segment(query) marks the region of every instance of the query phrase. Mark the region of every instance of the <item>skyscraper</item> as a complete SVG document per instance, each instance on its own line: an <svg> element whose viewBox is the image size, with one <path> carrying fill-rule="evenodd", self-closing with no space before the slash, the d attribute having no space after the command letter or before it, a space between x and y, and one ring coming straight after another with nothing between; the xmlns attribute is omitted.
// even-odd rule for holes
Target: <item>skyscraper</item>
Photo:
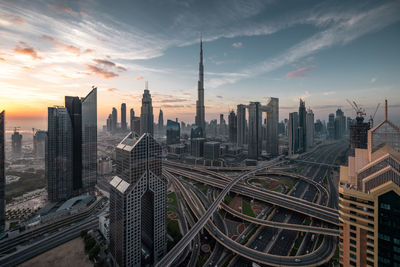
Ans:
<svg viewBox="0 0 400 267"><path fill-rule="evenodd" d="M122 103L121 106L121 129L122 131L126 131L127 129L126 112L126 103Z"/></svg>
<svg viewBox="0 0 400 267"><path fill-rule="evenodd" d="M12 143L12 150L13 156L18 157L20 157L22 154L22 135L17 131L17 127L16 129L15 127L14 132L11 137Z"/></svg>
<svg viewBox="0 0 400 267"><path fill-rule="evenodd" d="M82 111L82 133L81 131L82 139L82 188L86 191L93 190L97 182L97 88L93 88L91 92L85 97L81 99Z"/></svg>
<svg viewBox="0 0 400 267"><path fill-rule="evenodd" d="M343 136L345 132L346 126L346 118L344 115L343 111L339 108L336 112L335 125L335 139L341 139Z"/></svg>
<svg viewBox="0 0 400 267"><path fill-rule="evenodd" d="M236 144L237 140L237 117L234 111L232 110L229 114L228 118L229 128L229 141L232 143Z"/></svg>
<svg viewBox="0 0 400 267"><path fill-rule="evenodd" d="M237 143L239 146L243 146L246 142L246 128L247 124L246 117L246 106L241 104L240 104L238 105L237 106Z"/></svg>
<svg viewBox="0 0 400 267"><path fill-rule="evenodd" d="M355 156L355 149L357 148L366 149L368 144L368 131L370 128L370 123L368 123L364 122L364 118L361 116L357 117L354 123L349 126L350 130L350 145L349 156Z"/></svg>
<svg viewBox="0 0 400 267"><path fill-rule="evenodd" d="M46 172L48 184L48 193L50 201L57 201L66 199L75 194L78 194L84 191L89 191L93 190L97 179L97 88L93 87L91 91L87 96L82 98L69 96L65 96L65 107L48 107L48 122L46 164Z"/></svg>
<svg viewBox="0 0 400 267"><path fill-rule="evenodd" d="M162 175L162 154L161 147L153 138L151 134L145 133L140 137L131 132L118 144L116 149L117 175L111 180L110 199L110 251L113 261L120 266L136 266L155 265L162 257L166 253L167 247L167 227L166 223L167 211L167 182ZM148 252L149 258L142 261L142 250Z"/></svg>
<svg viewBox="0 0 400 267"><path fill-rule="evenodd" d="M132 121L135 116L135 113L133 108L131 108L130 111L130 128L132 132Z"/></svg>
<svg viewBox="0 0 400 267"><path fill-rule="evenodd" d="M69 113L72 129L71 128L72 134L72 166L73 188L75 190L79 190L82 186L82 106L81 101L79 97L65 96L65 107Z"/></svg>
<svg viewBox="0 0 400 267"><path fill-rule="evenodd" d="M66 107L48 107L48 142L45 165L47 182L48 200L52 202L68 199L72 195L74 187L73 180L73 128L71 118Z"/></svg>
<svg viewBox="0 0 400 267"><path fill-rule="evenodd" d="M307 150L314 146L314 114L312 110L310 109L308 109L306 115L306 150Z"/></svg>
<svg viewBox="0 0 400 267"><path fill-rule="evenodd" d="M328 139L332 139L331 140L335 138L335 118L333 113L330 113L329 116L327 127L328 135Z"/></svg>
<svg viewBox="0 0 400 267"><path fill-rule="evenodd" d="M33 140L33 152L36 158L44 159L45 157L46 149L47 135L47 131L37 130L34 135Z"/></svg>
<svg viewBox="0 0 400 267"><path fill-rule="evenodd" d="M112 109L112 121L111 119L112 125L111 125L112 127L112 132L116 132L117 130L117 110L114 106Z"/></svg>
<svg viewBox="0 0 400 267"><path fill-rule="evenodd" d="M299 138L298 125L298 113L296 112L292 112L294 113L289 113L289 118L288 135L289 145L288 154L291 155L296 154L298 151Z"/></svg>
<svg viewBox="0 0 400 267"><path fill-rule="evenodd" d="M300 101L298 117L299 116L298 126L299 125L298 129L299 133L299 139L298 148L300 153L303 152L305 152L306 148L306 135L307 137L306 128L306 115L305 100L304 102L301 98Z"/></svg>
<svg viewBox="0 0 400 267"><path fill-rule="evenodd" d="M339 228L340 232L339 247L339 263L343 266L400 266L400 166L400 128L388 120L386 104L385 113L385 120L368 131L368 148L355 148L355 156L348 156L348 166L341 166L340 173L339 198Z"/></svg>
<svg viewBox="0 0 400 267"><path fill-rule="evenodd" d="M4 231L5 227L5 111L0 112L0 233Z"/></svg>
<svg viewBox="0 0 400 267"><path fill-rule="evenodd" d="M261 155L262 147L262 135L261 133L262 119L260 107L260 102L250 102L249 107L249 135L248 154L248 158L257 160L260 155Z"/></svg>
<svg viewBox="0 0 400 267"><path fill-rule="evenodd" d="M142 101L141 111L140 120L140 130L141 134L145 133L149 133L154 136L154 118L153 113L152 100L151 95L148 89L148 84L146 81L146 87L143 94Z"/></svg>
<svg viewBox="0 0 400 267"><path fill-rule="evenodd" d="M166 134L167 138L167 145L176 144L180 143L180 125L178 122L170 120L167 120Z"/></svg>
<svg viewBox="0 0 400 267"><path fill-rule="evenodd" d="M158 120L158 129L160 135L163 131L164 123L163 115L163 112L160 108Z"/></svg>
<svg viewBox="0 0 400 267"><path fill-rule="evenodd" d="M198 99L196 102L196 111L195 124L202 128L202 132L203 136L201 137L206 137L205 128L205 117L204 96L204 73L203 58L202 39L200 42L200 55L199 70L198 91Z"/></svg>
<svg viewBox="0 0 400 267"><path fill-rule="evenodd" d="M275 156L279 154L279 144L278 133L279 111L279 100L278 98L270 97L267 102L267 105L263 108L266 112L266 152L270 154Z"/></svg>

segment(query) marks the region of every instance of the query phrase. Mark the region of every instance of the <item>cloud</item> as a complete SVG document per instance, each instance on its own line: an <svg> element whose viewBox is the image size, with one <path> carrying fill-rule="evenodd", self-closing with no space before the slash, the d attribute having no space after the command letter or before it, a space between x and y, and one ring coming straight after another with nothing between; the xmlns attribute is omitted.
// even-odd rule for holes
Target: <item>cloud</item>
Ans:
<svg viewBox="0 0 400 267"><path fill-rule="evenodd" d="M327 96L332 95L337 93L334 91L326 91L328 92L324 92L323 95Z"/></svg>
<svg viewBox="0 0 400 267"><path fill-rule="evenodd" d="M46 35L42 35L41 38L52 43L57 47L67 52L72 53L78 56L79 56L83 53L90 53L94 51L91 49L87 49L82 52L81 53L81 49L75 46L67 44L61 41L57 40L50 36Z"/></svg>
<svg viewBox="0 0 400 267"><path fill-rule="evenodd" d="M21 24L25 24L26 23L25 20L18 16L11 14L7 14L7 18L8 16L9 21Z"/></svg>
<svg viewBox="0 0 400 267"><path fill-rule="evenodd" d="M109 88L108 87L107 92L115 92L119 90L116 88Z"/></svg>
<svg viewBox="0 0 400 267"><path fill-rule="evenodd" d="M119 75L110 71L108 71L104 69L93 65L87 64L87 67L91 72L103 77L104 79L108 79L116 77L120 76Z"/></svg>
<svg viewBox="0 0 400 267"><path fill-rule="evenodd" d="M222 99L224 97L220 95L215 96L220 99Z"/></svg>
<svg viewBox="0 0 400 267"><path fill-rule="evenodd" d="M293 99L294 102L298 102L300 98L301 99L303 100L303 101L310 97L312 95L308 92L310 91L305 91L305 93L303 95L297 96L294 98Z"/></svg>
<svg viewBox="0 0 400 267"><path fill-rule="evenodd" d="M62 3L58 3L56 4L52 4L46 5L51 9L52 9L58 13L64 13L73 14L73 15L78 13L74 11L69 7Z"/></svg>
<svg viewBox="0 0 400 267"><path fill-rule="evenodd" d="M302 68L301 68L295 71L290 72L286 74L286 78L289 79L296 78L305 77L310 70L311 72L312 68L310 67L304 67Z"/></svg>
<svg viewBox="0 0 400 267"><path fill-rule="evenodd" d="M108 60L100 59L93 59L93 61L100 65L102 65L107 68L113 68L120 72L122 72L127 71L126 67L118 66L113 62Z"/></svg>
<svg viewBox="0 0 400 267"><path fill-rule="evenodd" d="M138 76L136 76L135 80L137 81L145 79L144 78L144 77L140 75Z"/></svg>
<svg viewBox="0 0 400 267"><path fill-rule="evenodd" d="M0 61L5 62L6 62L6 59L1 57L0 56Z"/></svg>
<svg viewBox="0 0 400 267"><path fill-rule="evenodd" d="M239 48L243 46L242 42L235 42L237 43L233 43L232 46L235 48Z"/></svg>
<svg viewBox="0 0 400 267"><path fill-rule="evenodd" d="M183 108L186 106L184 105L172 105L166 104L168 105L164 105L161 107L166 108Z"/></svg>
<svg viewBox="0 0 400 267"><path fill-rule="evenodd" d="M121 66L117 66L116 68L119 72L123 72L128 70L126 68Z"/></svg>
<svg viewBox="0 0 400 267"><path fill-rule="evenodd" d="M373 77L370 81L370 83L375 83L377 79L378 78Z"/></svg>
<svg viewBox="0 0 400 267"><path fill-rule="evenodd" d="M21 41L20 40L19 45L16 46L13 51L16 53L30 56L34 59L41 59L41 57L39 57L36 50L32 47L27 44L27 43Z"/></svg>

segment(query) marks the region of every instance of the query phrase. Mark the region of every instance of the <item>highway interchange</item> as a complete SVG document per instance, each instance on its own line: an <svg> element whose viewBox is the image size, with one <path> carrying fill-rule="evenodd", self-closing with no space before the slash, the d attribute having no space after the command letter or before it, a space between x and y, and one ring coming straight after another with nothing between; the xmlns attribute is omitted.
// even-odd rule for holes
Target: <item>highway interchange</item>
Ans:
<svg viewBox="0 0 400 267"><path fill-rule="evenodd" d="M214 170L208 170L181 164L164 164L165 176L175 184L191 212L198 220L176 246L157 266L168 266L172 264L177 256L186 248L201 229L205 227L209 232L227 252L236 255L230 262L230 266L251 266L252 262L273 266L317 266L326 262L331 258L336 248L337 224L337 212L335 208L337 193L332 191L333 184L325 178L330 172L337 156L348 147L346 143L338 143L324 146L314 152L307 155L297 166L305 166L299 181L294 188L288 195L262 189L245 182L246 178L258 172L262 172L277 165L288 165L288 163L277 159L262 166L244 171L237 177L219 173ZM268 203L274 210L268 219L240 215L231 210L221 201L228 191ZM257 231L245 245L236 242L223 232L215 215L220 207L231 214L251 223L249 227L257 225ZM215 189L214 196L210 201L206 202L197 189L193 189L193 185L178 177L184 177L195 182L201 182ZM295 256L288 256L300 232L303 232L304 237ZM304 225L305 218L311 218L310 226ZM321 186L324 182L328 184L327 189ZM321 162L327 164L315 164L315 162ZM217 261L210 265L217 265ZM311 161L310 165L304 162ZM218 245L216 249L220 250Z"/></svg>

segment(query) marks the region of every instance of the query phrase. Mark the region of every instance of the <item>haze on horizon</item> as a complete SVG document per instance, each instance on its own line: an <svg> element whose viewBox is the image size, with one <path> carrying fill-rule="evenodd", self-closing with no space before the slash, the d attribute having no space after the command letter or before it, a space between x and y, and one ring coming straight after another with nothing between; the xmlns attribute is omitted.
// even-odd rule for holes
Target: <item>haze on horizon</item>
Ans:
<svg viewBox="0 0 400 267"><path fill-rule="evenodd" d="M86 96L93 84L98 87L98 119L100 128L113 107L119 110L122 102L126 102L128 110L133 107L138 115L145 81L149 80L149 88L152 96L155 116L162 107L165 118L182 120L190 123L194 121L199 54L199 36L203 35L205 78L206 121L217 118L220 113L226 114L238 104L253 101L265 102L268 96L280 98L280 119L287 118L288 113L298 108L298 99L302 97L313 110L317 119L327 120L328 115L341 106L347 116L355 116L346 99L354 100L365 108L368 114L373 113L377 103L389 99L390 119L400 124L400 83L399 70L400 55L398 48L400 37L400 1L310 1L300 3L285 1L183 1L177 0L155 1L121 1L110 7L107 1L85 1L0 1L0 109L6 109L7 129L17 125L25 129L46 127L47 106L64 105L64 95ZM374 119L379 122L383 117L382 108Z"/></svg>

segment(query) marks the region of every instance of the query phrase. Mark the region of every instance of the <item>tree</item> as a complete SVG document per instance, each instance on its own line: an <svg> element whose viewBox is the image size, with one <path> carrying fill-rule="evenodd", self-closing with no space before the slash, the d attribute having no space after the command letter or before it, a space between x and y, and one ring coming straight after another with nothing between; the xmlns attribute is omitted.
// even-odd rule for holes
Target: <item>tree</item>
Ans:
<svg viewBox="0 0 400 267"><path fill-rule="evenodd" d="M92 260L99 254L100 250L100 247L97 243L89 252L89 259Z"/></svg>

